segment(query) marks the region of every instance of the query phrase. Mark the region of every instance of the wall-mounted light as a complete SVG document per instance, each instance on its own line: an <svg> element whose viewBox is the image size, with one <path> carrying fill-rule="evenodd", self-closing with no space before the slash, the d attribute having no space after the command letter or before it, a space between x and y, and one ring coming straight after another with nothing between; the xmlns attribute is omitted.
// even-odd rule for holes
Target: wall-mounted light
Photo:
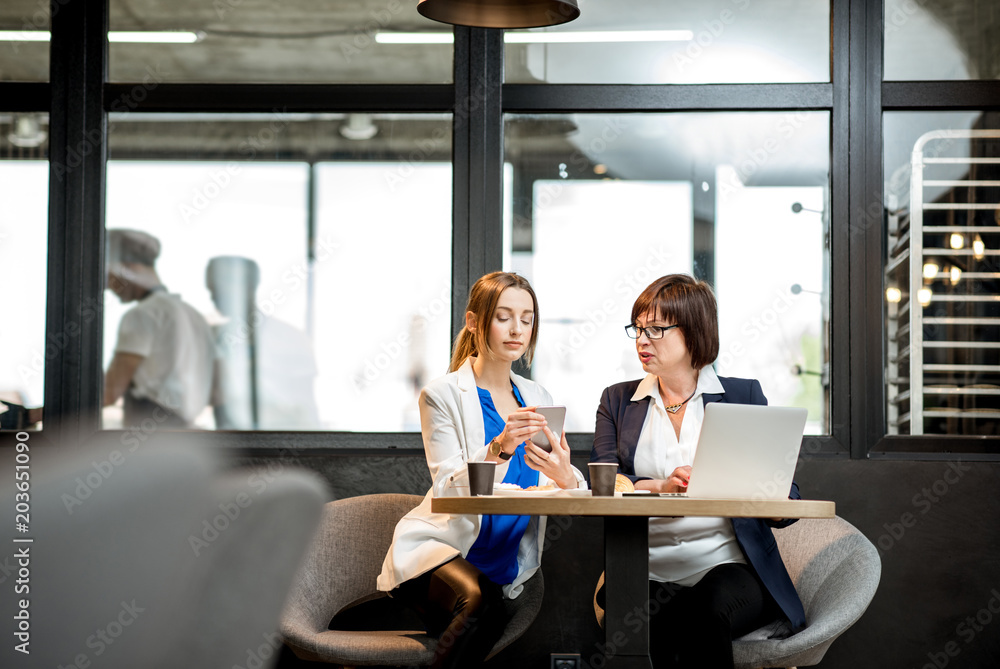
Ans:
<svg viewBox="0 0 1000 669"><path fill-rule="evenodd" d="M530 28L563 24L577 18L581 14L576 0L418 0L417 11L426 18L449 24L490 28Z"/></svg>
<svg viewBox="0 0 1000 669"><path fill-rule="evenodd" d="M982 260L985 255L985 245L979 234L977 234L974 240L972 245L974 258L977 260Z"/></svg>
<svg viewBox="0 0 1000 669"><path fill-rule="evenodd" d="M892 303L899 303L901 300L902 294L900 289L893 286L891 286L886 289L885 293L887 302Z"/></svg>
<svg viewBox="0 0 1000 669"><path fill-rule="evenodd" d="M950 237L950 245L952 249L957 250L962 249L965 244L965 239L963 235L959 233L952 233Z"/></svg>
<svg viewBox="0 0 1000 669"><path fill-rule="evenodd" d="M796 202L791 205L791 209L793 213L799 213L805 211L822 214L824 213L820 210L817 210L804 207L800 202Z"/></svg>
<svg viewBox="0 0 1000 669"><path fill-rule="evenodd" d="M790 285L790 293L797 295L801 293L809 293L818 295L822 295L822 293L818 291L804 289L799 283Z"/></svg>
<svg viewBox="0 0 1000 669"><path fill-rule="evenodd" d="M924 264L922 272L925 279L931 280L936 278L940 268L938 264L932 261Z"/></svg>

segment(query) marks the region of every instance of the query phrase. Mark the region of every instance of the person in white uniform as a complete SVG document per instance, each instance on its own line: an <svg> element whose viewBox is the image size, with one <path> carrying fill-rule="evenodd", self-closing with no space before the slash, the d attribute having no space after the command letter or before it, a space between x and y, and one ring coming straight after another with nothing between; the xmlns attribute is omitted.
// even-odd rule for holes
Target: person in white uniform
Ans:
<svg viewBox="0 0 1000 669"><path fill-rule="evenodd" d="M177 295L166 292L155 269L155 262L160 253L160 242L154 237L139 230L113 229L107 231L107 287L124 303L135 303L134 307L124 314L119 326L114 355L105 374L103 406L111 406L124 397L124 428L141 428L148 426L191 428L197 417L210 402L213 388L215 353L213 336L205 318Z"/></svg>
<svg viewBox="0 0 1000 669"><path fill-rule="evenodd" d="M538 304L529 282L516 274L495 272L478 279L470 292L465 324L455 343L449 374L430 382L421 392L419 403L423 442L433 484L422 503L398 522L376 586L411 608L421 617L429 633L439 637L433 668L466 669L480 665L502 634L506 623L502 598L516 598L540 565L545 527L545 517L452 515L431 512L433 496L468 495L467 461L496 461L496 481L525 487L551 485L566 489L584 486L582 474L570 464L570 453L565 434L558 441L535 408L553 403L550 394L538 384L511 372L512 363L523 358L530 364L538 334ZM551 453L529 441L540 430L548 437Z"/></svg>
<svg viewBox="0 0 1000 669"><path fill-rule="evenodd" d="M592 462L617 462L620 472L633 480L636 489L657 492L681 492L686 490L707 402L762 404L768 403L757 380L718 377L712 367L719 350L717 303L709 285L681 273L658 278L637 297L626 332L634 340L645 378L617 384L604 390L597 414ZM650 608L650 654L654 667L710 667L720 669L733 666L732 640L784 616L794 631L805 626L804 610L779 554L772 530L792 524L792 520L737 518L652 518L649 523L649 558L650 600L661 604ZM799 498L798 486L792 483L791 498Z"/></svg>
<svg viewBox="0 0 1000 669"><path fill-rule="evenodd" d="M219 256L211 258L206 269L206 285L223 321L213 329L216 340L219 373L214 408L217 428L252 430L316 430L320 424L314 388L318 372L311 340L304 332L283 321L265 314L256 305L256 295L260 282L260 268L253 259L237 256Z"/></svg>

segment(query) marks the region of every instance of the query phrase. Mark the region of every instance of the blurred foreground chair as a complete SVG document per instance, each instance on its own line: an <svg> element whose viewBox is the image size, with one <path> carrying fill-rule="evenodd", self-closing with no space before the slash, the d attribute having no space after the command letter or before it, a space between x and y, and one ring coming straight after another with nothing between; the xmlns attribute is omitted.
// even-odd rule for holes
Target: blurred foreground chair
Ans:
<svg viewBox="0 0 1000 669"><path fill-rule="evenodd" d="M810 666L819 663L832 643L861 617L874 596L880 578L881 564L876 548L862 533L840 517L830 519L804 519L774 532L783 560L804 607L807 623L805 628L793 635L785 621L776 621L734 641L734 664L737 669ZM595 590L594 608L599 624L603 627L604 611L597 603ZM598 591L605 580L603 573L597 585Z"/></svg>
<svg viewBox="0 0 1000 669"><path fill-rule="evenodd" d="M282 617L281 630L285 642L300 659L350 665L428 666L432 661L437 641L420 629L355 631L328 629L334 616L364 603L387 596L376 590L376 581L398 520L422 501L423 496L395 494L372 494L328 503L316 538L297 577ZM493 648L491 657L518 638L529 626L540 609L544 587L541 570L525 584L523 592L514 600L504 600L511 618L502 637Z"/></svg>
<svg viewBox="0 0 1000 669"><path fill-rule="evenodd" d="M269 471L266 478L246 470L225 471L225 462L204 447L192 448L160 434L160 447L147 442L132 450L114 432L86 446L63 449L37 443L31 451L32 544L14 544L28 548L31 555L31 666L90 666L96 668L271 667L282 645L277 629L284 600L329 496L325 485L316 475L295 471ZM0 485L0 498L6 501L12 474ZM8 656L0 652L0 666L17 666L5 661ZM197 438L189 433L184 443Z"/></svg>

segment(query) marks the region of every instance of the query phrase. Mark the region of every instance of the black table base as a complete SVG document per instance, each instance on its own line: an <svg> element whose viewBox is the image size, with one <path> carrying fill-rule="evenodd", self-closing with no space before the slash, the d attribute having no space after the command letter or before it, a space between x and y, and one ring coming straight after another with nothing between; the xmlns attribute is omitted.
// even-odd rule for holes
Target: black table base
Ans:
<svg viewBox="0 0 1000 669"><path fill-rule="evenodd" d="M609 516L604 518L605 544L605 666L611 669L652 669L649 655L648 534L648 516Z"/></svg>

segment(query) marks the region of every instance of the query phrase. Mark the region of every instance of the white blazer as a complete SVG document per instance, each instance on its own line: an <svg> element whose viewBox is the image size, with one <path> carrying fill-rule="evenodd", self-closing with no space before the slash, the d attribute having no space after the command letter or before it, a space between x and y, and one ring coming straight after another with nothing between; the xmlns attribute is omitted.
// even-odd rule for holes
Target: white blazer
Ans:
<svg viewBox="0 0 1000 669"><path fill-rule="evenodd" d="M426 457L433 484L421 503L399 521L377 582L379 591L388 591L458 556L465 557L478 537L482 516L435 513L431 512L431 499L436 496L469 495L466 461L484 461L488 455L481 404L472 367L475 358L469 357L458 370L430 382L422 391L419 400L422 434ZM518 573L512 584L503 585L504 595L512 600L522 592L523 584L539 569L546 518L532 517L520 543L517 557ZM511 380L518 388L527 406L553 404L550 394L538 384L511 372ZM506 475L509 463L501 461L496 468L495 481L500 483ZM574 473L581 487L585 487L583 475L574 466ZM548 483L547 477L539 471L539 486Z"/></svg>

